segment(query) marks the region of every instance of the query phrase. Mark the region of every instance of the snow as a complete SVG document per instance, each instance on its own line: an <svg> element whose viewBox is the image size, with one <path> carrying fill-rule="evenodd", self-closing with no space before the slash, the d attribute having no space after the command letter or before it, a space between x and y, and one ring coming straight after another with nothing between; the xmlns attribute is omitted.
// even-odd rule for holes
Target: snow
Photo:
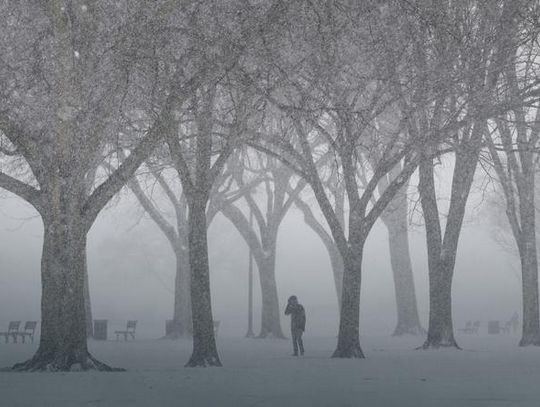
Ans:
<svg viewBox="0 0 540 407"><path fill-rule="evenodd" d="M540 398L540 348L517 348L518 336L465 336L457 338L464 350L419 351L412 349L423 341L415 338L363 337L362 341L367 360L338 360L328 358L335 347L335 338L313 338L306 335L306 357L292 358L289 340L264 340L218 337L218 345L225 368L183 368L192 348L189 340L176 341L143 339L132 342L89 342L94 355L110 364L128 369L125 373L70 373L0 373L0 405L10 407L133 406L190 406L292 406L296 407L333 406L427 406L538 406ZM31 356L37 345L29 344L0 344L0 362L3 367Z"/></svg>

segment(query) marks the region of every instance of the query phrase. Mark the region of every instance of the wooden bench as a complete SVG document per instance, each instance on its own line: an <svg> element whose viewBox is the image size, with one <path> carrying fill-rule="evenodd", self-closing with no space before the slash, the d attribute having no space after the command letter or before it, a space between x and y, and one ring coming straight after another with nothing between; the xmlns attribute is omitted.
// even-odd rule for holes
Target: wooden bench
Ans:
<svg viewBox="0 0 540 407"><path fill-rule="evenodd" d="M511 321L506 321L502 326L501 324L500 328L501 333L505 333L508 334L511 332L511 328L512 324Z"/></svg>
<svg viewBox="0 0 540 407"><path fill-rule="evenodd" d="M135 340L135 333L137 322L136 320L129 320L128 322L127 320L126 330L119 330L115 331L117 342L119 339L120 335L123 335L125 341L128 341L128 336L131 336L132 340Z"/></svg>
<svg viewBox="0 0 540 407"><path fill-rule="evenodd" d="M473 324L471 320L467 321L465 327L463 328L459 328L458 331L465 333L472 333L472 326Z"/></svg>
<svg viewBox="0 0 540 407"><path fill-rule="evenodd" d="M37 325L37 321L27 321L24 326L23 330L17 332L17 336L21 336L22 338L22 342L25 343L25 338L28 337L30 338L32 343L34 342L34 338L35 330Z"/></svg>
<svg viewBox="0 0 540 407"><path fill-rule="evenodd" d="M0 332L0 336L4 336L5 340L5 343L8 343L10 335L13 339L13 342L16 343L17 341L17 334L19 333L19 329L21 322L22 321L10 321L7 332Z"/></svg>
<svg viewBox="0 0 540 407"><path fill-rule="evenodd" d="M468 334L478 334L479 326L480 328L480 321L475 321L474 323L471 321L467 321L465 328L463 328L457 329L461 332Z"/></svg>

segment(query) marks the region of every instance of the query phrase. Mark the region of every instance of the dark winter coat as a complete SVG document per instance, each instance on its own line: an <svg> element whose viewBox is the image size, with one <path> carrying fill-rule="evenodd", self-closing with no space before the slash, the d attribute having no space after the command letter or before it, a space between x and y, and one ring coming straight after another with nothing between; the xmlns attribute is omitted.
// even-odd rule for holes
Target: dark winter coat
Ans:
<svg viewBox="0 0 540 407"><path fill-rule="evenodd" d="M289 303L286 308L285 315L291 315L291 330L299 329L303 331L305 330L306 319L304 307L300 304L293 304Z"/></svg>

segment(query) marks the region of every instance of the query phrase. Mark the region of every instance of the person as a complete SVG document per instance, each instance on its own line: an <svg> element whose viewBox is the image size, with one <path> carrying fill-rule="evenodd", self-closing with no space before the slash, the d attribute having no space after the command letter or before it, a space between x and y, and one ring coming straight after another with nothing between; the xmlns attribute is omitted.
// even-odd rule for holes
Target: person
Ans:
<svg viewBox="0 0 540 407"><path fill-rule="evenodd" d="M298 303L298 299L294 294L288 298L288 303L285 310L285 315L291 315L291 334L292 336L294 356L298 356L298 352L300 349L300 355L304 355L304 348L303 343L302 336L305 330L306 319L304 307Z"/></svg>

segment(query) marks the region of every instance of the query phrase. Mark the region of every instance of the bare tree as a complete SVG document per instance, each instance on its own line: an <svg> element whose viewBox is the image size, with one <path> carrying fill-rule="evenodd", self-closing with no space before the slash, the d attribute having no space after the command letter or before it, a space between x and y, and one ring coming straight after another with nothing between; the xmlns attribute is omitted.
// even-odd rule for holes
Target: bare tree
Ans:
<svg viewBox="0 0 540 407"><path fill-rule="evenodd" d="M408 205L407 188L407 183L396 195L381 215L381 219L388 231L390 259L393 274L396 302L397 322L392 336L401 336L406 334L417 335L425 335L426 331L420 322L418 311L412 264L410 256L408 229ZM398 165L387 176L382 178L379 187L383 193L392 178L398 176L401 169Z"/></svg>
<svg viewBox="0 0 540 407"><path fill-rule="evenodd" d="M491 133L486 135L487 144L496 174L505 199L507 219L518 250L522 270L523 328L520 346L535 345L540 347L540 327L538 281L535 192L536 188L535 175L538 165L538 145L540 137L540 110L537 101L522 97L523 90L538 87L538 72L533 61L538 57L538 46L533 43L521 47L515 46L514 53L517 60L522 60L523 69L518 70L517 63L507 66L503 75L509 99L522 100L521 104L515 106L506 114L493 119Z"/></svg>
<svg viewBox="0 0 540 407"><path fill-rule="evenodd" d="M404 97L402 110L409 112L414 119L408 121L408 128L425 146L419 166L419 193L425 223L428 254L430 305L428 336L422 348L458 347L453 333L451 288L459 240L467 202L482 145L487 118L498 108L491 100L498 88L498 77L505 64L509 63L507 39L511 36L513 26L519 14L514 2L503 2L502 7L497 4L480 2L474 5L468 3L432 5L419 1L406 14L407 24L416 34L412 50L414 58L411 66L415 73L415 83L409 97ZM453 150L455 161L452 180L450 201L444 229L441 224L441 216L436 193L434 152L447 147ZM461 38L468 38L466 46Z"/></svg>
<svg viewBox="0 0 540 407"><path fill-rule="evenodd" d="M141 186L141 182L136 176L129 181L128 186L144 209L168 240L175 256L176 265L174 291L173 323L168 337L174 339L190 335L192 331L192 321L191 310L189 260L187 227L188 217L186 200L182 193L177 191L181 189L168 180L164 172L156 168L154 163L146 163L154 182L159 185L173 209L174 218L171 222L155 202L151 191L147 193Z"/></svg>
<svg viewBox="0 0 540 407"><path fill-rule="evenodd" d="M332 270L336 294L338 308L340 308L343 277L343 262L341 255L337 246L323 219L319 219L314 213L310 204L306 201L306 197L298 196L295 200L295 205L303 214L305 223L316 233L325 247L328 253ZM334 203L334 210L343 228L345 227L345 193L342 183L337 182L335 179L327 184L327 189L331 195L332 200Z"/></svg>
<svg viewBox="0 0 540 407"><path fill-rule="evenodd" d="M16 370L112 369L90 355L87 348L84 292L86 264L86 235L99 213L155 147L161 137L163 117L171 114L172 102L192 92L199 78L198 72L151 70L157 74L145 78L152 57L146 54L148 48L158 50L159 36L154 29L154 24L176 25L181 16L172 16L167 2L154 3L151 9L143 0L133 7L119 7L111 2L89 5L84 2L55 0L28 9L25 3L3 3L0 12L7 24L0 43L3 59L0 70L1 98L0 128L10 150L27 170L25 178L15 177L13 173L0 172L0 186L16 194L34 206L41 216L44 224L44 243L42 257L42 317L40 345L34 357L28 361L14 366ZM130 156L101 184L89 190L95 174L95 161L112 142L119 130L128 124L128 117L140 117L154 115L139 131ZM177 56L185 57L190 52L175 44ZM151 92L158 86L157 78L164 92L158 97Z"/></svg>
<svg viewBox="0 0 540 407"><path fill-rule="evenodd" d="M167 239L175 255L176 265L174 291L174 301L172 325L166 338L175 339L193 335L190 286L190 267L188 245L188 214L187 201L177 177L171 176L169 169L173 168L169 157L164 154L157 154L146 161L140 175L136 175L128 182L128 186L135 196L144 210L154 222ZM242 197L242 189L231 190L232 182L228 181L230 174L226 171L217 178L212 190L206 212L207 228L211 225L214 218L221 210L223 205L229 205ZM157 204L163 196L167 202L167 208L172 208L173 216L168 216L166 209ZM126 156L121 152L122 160Z"/></svg>
<svg viewBox="0 0 540 407"><path fill-rule="evenodd" d="M236 204L222 205L222 212L232 223L237 229L248 245L253 255L259 272L262 298L261 319L261 330L258 338L264 338L271 336L277 338L284 338L280 321L280 311L275 271L278 231L282 221L294 201L306 184L301 179L293 186L294 172L273 157L262 157L260 153L253 153L251 160L245 155L245 161L255 161L255 165L247 169L237 166L234 174L234 178L239 187L245 189L246 182L253 184L245 174L249 172L256 172L255 179L259 178L264 188L265 194L264 206L250 193L243 194L243 199L246 203L255 220L259 232L258 235L250 225L248 218Z"/></svg>
<svg viewBox="0 0 540 407"><path fill-rule="evenodd" d="M262 66L255 64L256 56L253 50L264 46L268 38L274 38L288 19L288 4L277 0L266 7L255 6L247 2L222 4L211 9L198 4L193 7L198 13L193 15L192 24L205 34L204 41L211 46L202 51L204 66L208 64L221 73L219 78L206 78L206 85L190 99L184 117L177 121L171 116L166 134L166 138L175 169L182 184L188 207L188 234L193 324L193 352L186 366L221 366L215 342L212 314L209 275L206 208L213 188L231 154L240 145L248 130L255 127L252 122L260 113L260 103L254 96L252 83L245 78L246 72L257 77L263 73Z"/></svg>
<svg viewBox="0 0 540 407"><path fill-rule="evenodd" d="M207 218L206 209L214 186L234 149L239 145L241 136L245 134L248 117L253 113L246 108L252 100L248 92L240 92L241 87L233 87L228 83L214 83L203 90L191 100L191 105L187 112L187 124L179 125L179 121L167 134L167 141L175 169L182 183L182 188L187 201L188 213L188 234L191 286L191 297L193 321L193 353L187 366L221 366L215 342L210 293L207 235Z"/></svg>
<svg viewBox="0 0 540 407"><path fill-rule="evenodd" d="M302 17L306 20L316 18L319 25L332 32L332 36L326 37L324 30L319 30L320 35L305 45L314 55L301 56L306 62L290 60L291 55L273 57L285 66L294 66L294 71L284 70L282 81L289 85L287 89L267 92L267 97L282 113L290 123L290 131L268 138L267 149L279 156L300 174L311 187L328 224L333 238L340 252L344 267L338 345L333 357L364 357L359 340L359 308L361 273L364 245L371 228L389 203L415 170L418 157L407 133L399 131L380 132L373 129L374 121L395 99L390 83L384 80L389 73L388 56L379 48L389 21L383 18L378 7L349 5L345 13L339 9L322 12L315 3ZM342 227L324 184L328 176L325 172L338 172L344 185L348 211L348 228ZM381 178L402 161L402 169L380 196L374 197ZM383 145L375 167L361 160ZM361 168L369 168L368 181L362 190L358 174ZM331 163L322 170L315 164L321 155L329 155ZM325 140L317 149L312 148L316 140ZM392 69L399 69L399 61L392 60ZM333 32L331 27L341 27L340 32ZM364 30L364 26L377 31ZM351 52L340 53L344 48Z"/></svg>

